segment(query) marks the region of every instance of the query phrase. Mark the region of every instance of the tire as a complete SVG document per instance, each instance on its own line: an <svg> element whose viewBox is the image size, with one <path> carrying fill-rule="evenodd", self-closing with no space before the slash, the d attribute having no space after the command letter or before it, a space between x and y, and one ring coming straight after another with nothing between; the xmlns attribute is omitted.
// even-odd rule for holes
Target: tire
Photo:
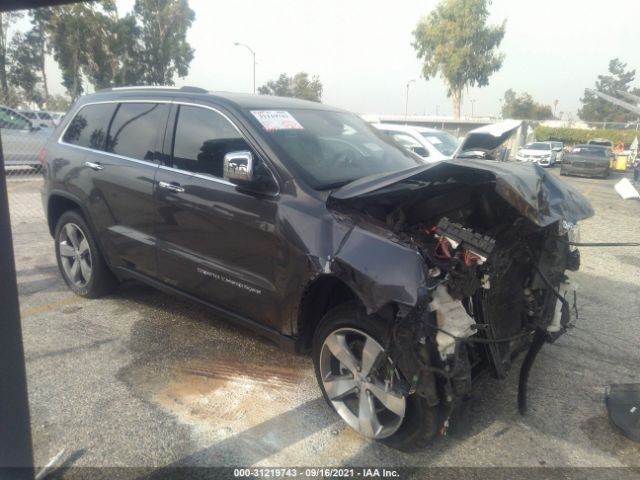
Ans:
<svg viewBox="0 0 640 480"><path fill-rule="evenodd" d="M69 287L75 294L87 298L97 298L105 295L113 291L117 285L117 280L107 265L94 239L90 229L80 212L76 210L69 210L62 214L55 228L55 252L58 265L61 275Z"/></svg>
<svg viewBox="0 0 640 480"><path fill-rule="evenodd" d="M367 315L363 308L353 303L346 303L338 306L329 311L322 319L314 335L312 353L317 381L327 402L347 424L364 436L379 441L399 450L414 451L423 448L432 440L438 429L440 417L438 408L429 406L424 398L414 395L404 396L393 391L385 392L381 373L388 369L382 350L387 336L387 327L382 319L374 315ZM367 392L368 398L376 398L368 403L377 406L374 417L379 423L381 428L376 435L376 428L360 428L360 419L364 392ZM362 350L373 351L376 344L380 351L378 367L371 369L371 378L365 377L368 361L363 360ZM355 370L348 368L349 361L343 363L334 355L332 350L346 345L351 354L351 359L357 363ZM334 387L336 392L346 391L350 386L348 382L354 385L348 394L328 396L327 387L332 384L328 379L334 376L341 376L340 380L344 385L342 389ZM401 416L384 407L381 398L386 399L386 404L391 405ZM400 398L404 400L404 411L400 406ZM344 342L336 342L343 337ZM344 361L344 351L340 355ZM381 384L383 390L378 389Z"/></svg>

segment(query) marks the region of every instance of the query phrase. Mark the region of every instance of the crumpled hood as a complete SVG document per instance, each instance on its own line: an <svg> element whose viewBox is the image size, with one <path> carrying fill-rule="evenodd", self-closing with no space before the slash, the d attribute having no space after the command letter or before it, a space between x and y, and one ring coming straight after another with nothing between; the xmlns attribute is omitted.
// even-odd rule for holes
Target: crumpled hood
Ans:
<svg viewBox="0 0 640 480"><path fill-rule="evenodd" d="M374 197L403 189L411 189L431 183L450 183L477 184L495 182L495 192L521 214L537 225L544 227L558 221L565 221L573 224L594 214L593 208L587 199L576 189L534 164L521 164L483 160L446 160L438 163L423 165L400 171L366 177L350 183L331 193L330 198L336 200L346 200L357 197Z"/></svg>

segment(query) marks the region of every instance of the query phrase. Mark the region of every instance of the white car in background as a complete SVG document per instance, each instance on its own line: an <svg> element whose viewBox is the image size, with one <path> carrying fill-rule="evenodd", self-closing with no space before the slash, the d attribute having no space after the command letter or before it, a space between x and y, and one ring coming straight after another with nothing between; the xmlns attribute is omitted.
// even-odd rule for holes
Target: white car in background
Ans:
<svg viewBox="0 0 640 480"><path fill-rule="evenodd" d="M49 112L42 111L26 110L17 111L25 117L29 119L37 126L50 128L52 129L56 127L57 125Z"/></svg>
<svg viewBox="0 0 640 480"><path fill-rule="evenodd" d="M519 148L516 155L516 160L522 162L531 162L536 163L541 166L551 166L559 161L557 147L554 148L552 142L531 142Z"/></svg>
<svg viewBox="0 0 640 480"><path fill-rule="evenodd" d="M425 162L430 163L436 162L452 158L459 145L459 141L452 135L446 132L439 130L425 127L380 123L374 123L373 126L390 137L405 148L413 152L422 158Z"/></svg>

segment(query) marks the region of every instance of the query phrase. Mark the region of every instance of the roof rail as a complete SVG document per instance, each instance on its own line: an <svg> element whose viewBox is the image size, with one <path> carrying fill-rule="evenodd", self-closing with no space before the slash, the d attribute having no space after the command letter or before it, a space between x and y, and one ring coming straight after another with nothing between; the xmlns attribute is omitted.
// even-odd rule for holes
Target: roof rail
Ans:
<svg viewBox="0 0 640 480"><path fill-rule="evenodd" d="M114 91L139 90L145 90L149 89L160 90L169 90L186 92L195 93L208 93L207 90L199 87L189 86L176 87L174 86L125 86L123 87L112 87L99 90L95 93L109 92Z"/></svg>

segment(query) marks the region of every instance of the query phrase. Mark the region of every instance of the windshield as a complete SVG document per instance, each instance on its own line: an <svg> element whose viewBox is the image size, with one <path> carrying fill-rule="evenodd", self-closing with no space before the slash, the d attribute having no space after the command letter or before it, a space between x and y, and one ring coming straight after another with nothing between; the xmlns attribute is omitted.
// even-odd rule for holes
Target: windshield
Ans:
<svg viewBox="0 0 640 480"><path fill-rule="evenodd" d="M452 156L455 152L460 142L453 136L445 132L421 132L422 136L441 153L446 156Z"/></svg>
<svg viewBox="0 0 640 480"><path fill-rule="evenodd" d="M600 157L607 157L607 149L603 148L596 147L584 145L579 145L573 149L572 153L589 156Z"/></svg>
<svg viewBox="0 0 640 480"><path fill-rule="evenodd" d="M420 160L384 139L369 125L354 114L319 110L290 109L285 111L281 110L252 110L248 112L248 117L264 134L268 141L277 152L298 175L314 189L336 188L357 179L370 175L406 169L421 164Z"/></svg>
<svg viewBox="0 0 640 480"><path fill-rule="evenodd" d="M549 150L551 149L551 145L547 143L543 143L538 142L534 143L531 143L524 146L525 149L534 150Z"/></svg>

